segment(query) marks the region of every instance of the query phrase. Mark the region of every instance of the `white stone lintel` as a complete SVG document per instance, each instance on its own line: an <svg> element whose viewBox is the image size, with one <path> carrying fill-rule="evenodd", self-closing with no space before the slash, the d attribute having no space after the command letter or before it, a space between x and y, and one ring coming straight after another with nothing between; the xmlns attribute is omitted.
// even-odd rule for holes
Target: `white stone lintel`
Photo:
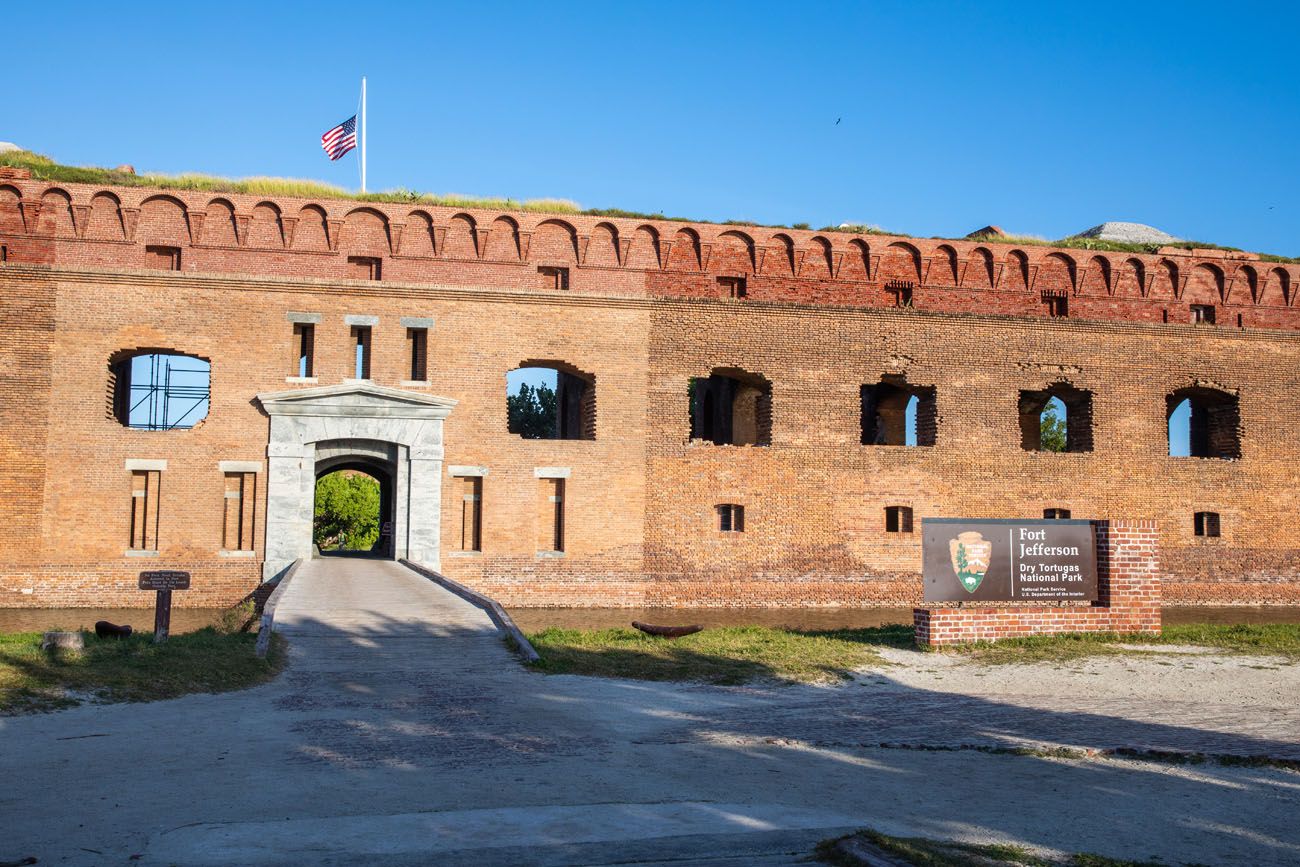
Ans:
<svg viewBox="0 0 1300 867"><path fill-rule="evenodd" d="M534 468L534 477L540 479L566 479L571 477L571 468L558 466L543 466Z"/></svg>
<svg viewBox="0 0 1300 867"><path fill-rule="evenodd" d="M451 465L448 468L448 475L454 477L485 477L489 475L489 468L485 466L473 466Z"/></svg>
<svg viewBox="0 0 1300 867"><path fill-rule="evenodd" d="M125 459L125 469L128 471L165 471L167 468L167 460L163 459Z"/></svg>
<svg viewBox="0 0 1300 867"><path fill-rule="evenodd" d="M379 317L376 315L351 314L344 317L345 324L352 326L375 326L379 324Z"/></svg>
<svg viewBox="0 0 1300 867"><path fill-rule="evenodd" d="M219 470L224 473L262 473L262 463L259 461L242 461L224 460L218 462Z"/></svg>
<svg viewBox="0 0 1300 867"><path fill-rule="evenodd" d="M401 326L406 328L421 329L433 329L435 320L431 317L401 317L400 322Z"/></svg>
<svg viewBox="0 0 1300 867"><path fill-rule="evenodd" d="M321 313L296 312L290 311L285 314L287 321L298 324L317 324L321 322L323 317Z"/></svg>

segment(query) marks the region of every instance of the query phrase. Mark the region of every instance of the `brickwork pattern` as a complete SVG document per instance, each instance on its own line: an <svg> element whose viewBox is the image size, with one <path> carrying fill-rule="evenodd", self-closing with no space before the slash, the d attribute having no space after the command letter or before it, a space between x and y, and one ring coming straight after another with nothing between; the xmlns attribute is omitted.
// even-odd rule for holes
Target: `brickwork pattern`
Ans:
<svg viewBox="0 0 1300 867"><path fill-rule="evenodd" d="M1145 520L1095 521L1099 598L1090 606L1011 606L931 607L914 609L915 634L918 645L937 646L1037 635L1085 632L1159 633L1161 625L1161 596L1159 534L1156 522Z"/></svg>
<svg viewBox="0 0 1300 867"><path fill-rule="evenodd" d="M1297 268L1218 254L1092 257L1073 251L648 221L293 200L46 184L22 178L0 181L0 326L0 480L12 531L0 540L0 605L140 605L128 575L159 564L191 564L197 589L177 602L241 598L256 586L265 515L265 479L258 478L251 559L222 555L224 460L264 462L269 427L253 395L300 385L337 385L354 375L347 315L373 316L372 380L459 400L446 425L446 464L483 466L480 551L460 551L463 491L444 483L442 551L445 573L510 605L862 605L919 603L920 535L885 532L884 509L898 504L922 516L1037 517L1047 508L1069 508L1077 518L1141 513L1159 521L1167 602L1300 602L1300 553L1289 527L1298 506L1292 441L1275 433L1297 427L1300 336L1292 297ZM212 361L211 414L191 431L126 430L106 412L110 359L130 349L175 350ZM506 431L505 374L525 363L549 362L594 378L595 439L525 440ZM744 370L770 383L770 446L721 446L690 439L688 382L718 370ZM1238 395L1243 454L1234 460L1168 457L1165 397L1192 386ZM1060 384L1092 393L1092 452L1057 454L1022 450L1017 395ZM862 445L861 390L886 379L935 392L933 447ZM163 460L157 558L127 558L130 459ZM539 466L566 467L563 556L542 557ZM315 314L315 383L290 383L291 314ZM1243 315L1246 327L1187 325L1186 307L1209 292ZM404 317L430 318L427 382L413 383ZM146 245L179 249L180 272L142 270ZM348 256L379 257L383 281L346 279ZM744 505L746 532L719 533L715 505ZM1070 319L1046 319L1040 297L1064 291L1070 298ZM1223 536L1195 537L1192 513L1220 512ZM718 276L746 275L746 298L721 298ZM915 281L913 308L894 308L889 282ZM537 268L569 268L568 290L542 287Z"/></svg>

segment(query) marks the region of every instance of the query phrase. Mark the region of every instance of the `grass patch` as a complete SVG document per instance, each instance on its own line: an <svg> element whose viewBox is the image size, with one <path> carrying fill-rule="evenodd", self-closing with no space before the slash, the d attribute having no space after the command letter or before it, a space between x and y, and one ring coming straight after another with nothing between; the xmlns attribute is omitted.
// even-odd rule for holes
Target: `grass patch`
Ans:
<svg viewBox="0 0 1300 867"><path fill-rule="evenodd" d="M282 640L274 635L270 652L265 659L255 656L256 634L209 627L190 633L174 635L161 645L154 645L151 633L139 633L126 639L97 639L93 632L84 633L84 652L47 652L40 648L42 633L0 634L0 715L46 711L75 706L86 700L105 702L150 701L201 692L222 692L250 687L270 680L282 669L284 660Z"/></svg>
<svg viewBox="0 0 1300 867"><path fill-rule="evenodd" d="M981 642L942 649L936 652L958 653L985 663L1027 663L1068 660L1091 656L1128 654L1133 652L1127 645L1190 645L1219 648L1238 654L1282 657L1289 660L1300 660L1300 624L1268 624L1246 625L1188 624L1163 627L1162 635L1140 635L1113 633L1083 633L1003 639L997 642Z"/></svg>
<svg viewBox="0 0 1300 867"><path fill-rule="evenodd" d="M851 630L802 631L753 626L706 629L702 632L672 640L650 636L633 629L584 630L549 628L527 635L542 659L533 667L550 674L576 674L649 680L685 680L719 684L738 684L756 680L814 683L846 680L856 668L882 663L876 648L883 646L911 646L911 627L893 626Z"/></svg>
<svg viewBox="0 0 1300 867"><path fill-rule="evenodd" d="M1033 854L1027 847L1011 844L970 844L917 837L900 837L887 835L871 830L864 830L848 836L823 841L817 845L816 857L823 862L841 867L865 867L871 862L855 853L878 857L882 853L900 863L922 867L995 867L999 865L1023 865L1027 867L1169 867L1165 862L1116 859L1090 853L1077 853L1061 859L1051 859Z"/></svg>

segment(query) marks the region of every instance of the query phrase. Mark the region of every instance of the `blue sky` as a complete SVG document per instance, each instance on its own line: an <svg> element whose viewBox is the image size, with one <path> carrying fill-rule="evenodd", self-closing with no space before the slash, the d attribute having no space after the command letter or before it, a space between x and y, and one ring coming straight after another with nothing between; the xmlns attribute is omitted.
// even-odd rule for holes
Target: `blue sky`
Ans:
<svg viewBox="0 0 1300 867"><path fill-rule="evenodd" d="M318 147L319 134L354 111L360 75L370 78L370 187L524 197L568 197L590 207L619 207L703 218L827 224L863 222L918 235L962 235L987 223L1055 239L1108 219L1148 222L1180 236L1300 256L1300 177L1295 156L1300 134L1300 81L1293 37L1300 29L1298 4L1123 3L595 4L232 4L59 4L16 4L5 10L7 82L0 137L73 163L133 164L141 170L310 177L355 187L355 161L328 162Z"/></svg>

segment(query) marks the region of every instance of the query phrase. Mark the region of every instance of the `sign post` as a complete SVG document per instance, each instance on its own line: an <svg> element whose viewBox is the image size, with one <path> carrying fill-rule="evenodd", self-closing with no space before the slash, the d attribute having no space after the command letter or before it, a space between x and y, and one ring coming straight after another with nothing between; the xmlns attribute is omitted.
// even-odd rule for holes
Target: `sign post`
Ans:
<svg viewBox="0 0 1300 867"><path fill-rule="evenodd" d="M170 623L172 590L185 590L190 589L190 572L171 570L142 571L139 576L139 588L143 590L156 590L154 637L154 643L162 643L168 638Z"/></svg>

